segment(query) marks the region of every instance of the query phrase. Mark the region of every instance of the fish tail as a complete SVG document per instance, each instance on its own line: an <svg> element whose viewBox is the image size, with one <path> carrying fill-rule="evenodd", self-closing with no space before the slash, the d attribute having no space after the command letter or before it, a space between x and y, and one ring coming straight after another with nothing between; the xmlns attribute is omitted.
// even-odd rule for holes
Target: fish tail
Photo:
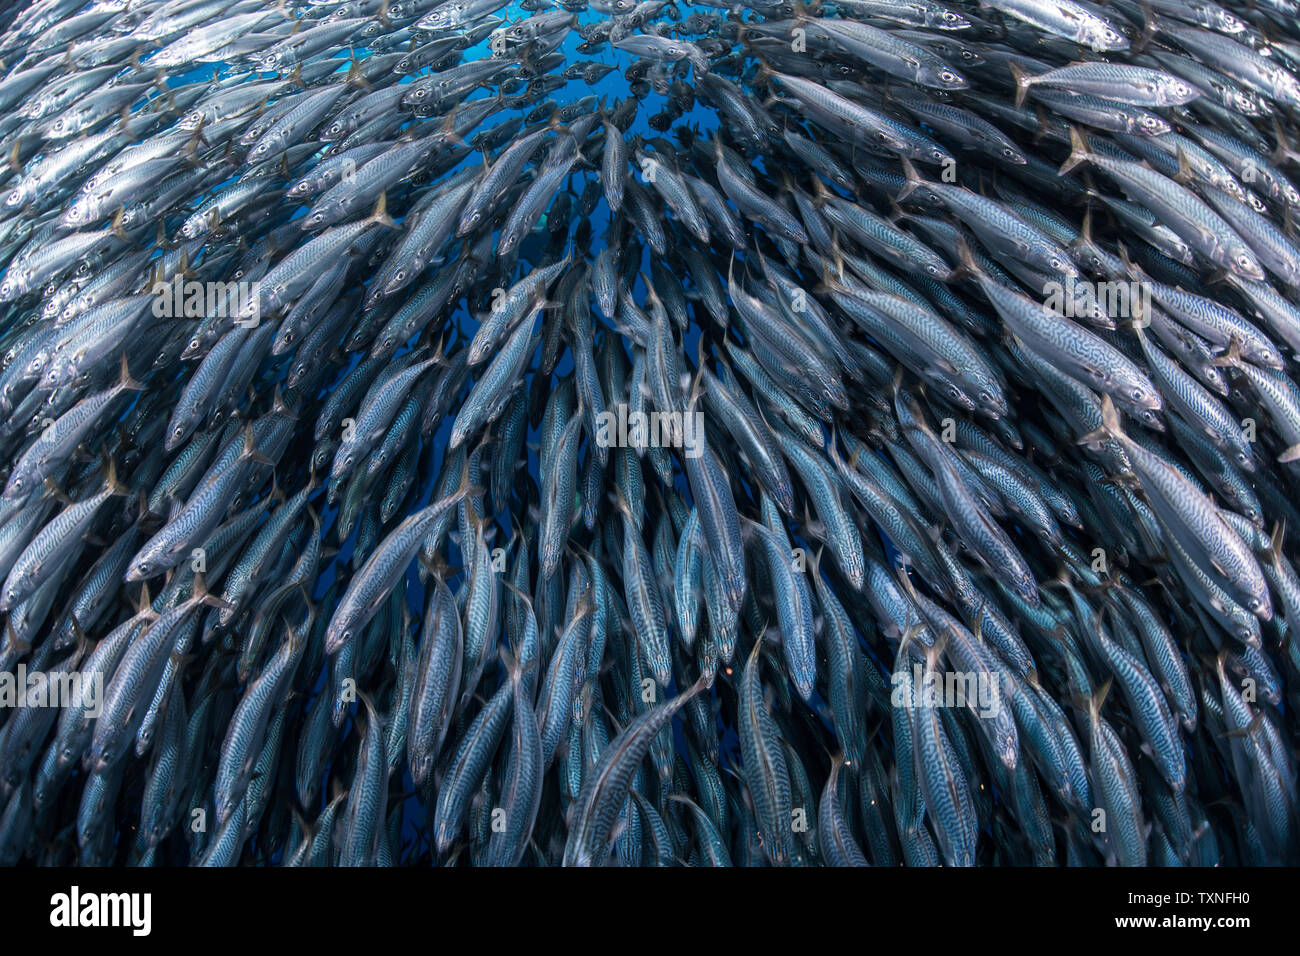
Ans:
<svg viewBox="0 0 1300 956"><path fill-rule="evenodd" d="M1101 426L1078 439L1077 444L1084 445L1093 445L1109 439L1115 439L1122 440L1126 438L1123 432L1119 414L1109 395L1103 395L1101 412L1102 416L1102 422Z"/></svg>
<svg viewBox="0 0 1300 956"><path fill-rule="evenodd" d="M386 191L380 194L375 207L368 221L374 224L384 225L387 228L397 228L397 224L387 212L387 196Z"/></svg>
<svg viewBox="0 0 1300 956"><path fill-rule="evenodd" d="M131 376L128 365L127 356L123 351L120 362L120 376L117 388L123 391L142 391L146 388L142 383L136 380Z"/></svg>
<svg viewBox="0 0 1300 956"><path fill-rule="evenodd" d="M1094 722L1100 718L1100 712L1105 700L1109 693L1113 682L1113 677L1109 677L1105 682L1089 699L1088 706L1090 720Z"/></svg>
<svg viewBox="0 0 1300 956"><path fill-rule="evenodd" d="M191 602L200 603L228 611L233 611L236 607L206 589L204 572L198 572L195 576L192 587Z"/></svg>
<svg viewBox="0 0 1300 956"><path fill-rule="evenodd" d="M1022 107L1027 95L1029 88L1033 81L1033 77L1024 70L1016 62L1010 61L1009 67L1016 85L1016 92L1015 105L1018 110Z"/></svg>
<svg viewBox="0 0 1300 956"><path fill-rule="evenodd" d="M105 482L105 491L109 494L115 496L130 496L130 490L122 483L118 480L116 472L116 467L111 458L105 458L106 475Z"/></svg>
<svg viewBox="0 0 1300 956"><path fill-rule="evenodd" d="M908 158L902 157L902 163L906 181L895 200L900 203L908 197L913 191L924 183L915 167Z"/></svg>
<svg viewBox="0 0 1300 956"><path fill-rule="evenodd" d="M1224 353L1216 357L1211 360L1211 365L1218 367L1225 367L1240 368L1243 362L1238 341L1234 336L1230 340L1227 348Z"/></svg>
<svg viewBox="0 0 1300 956"><path fill-rule="evenodd" d="M1086 137L1079 128L1071 124L1070 131L1071 152L1069 156L1060 168L1060 174L1065 175L1080 164L1091 160L1092 154L1089 149Z"/></svg>
<svg viewBox="0 0 1300 956"><path fill-rule="evenodd" d="M252 425L251 423L246 426L244 434L244 442L240 457L251 460L257 463L267 465L274 465L273 461L260 453L256 446Z"/></svg>

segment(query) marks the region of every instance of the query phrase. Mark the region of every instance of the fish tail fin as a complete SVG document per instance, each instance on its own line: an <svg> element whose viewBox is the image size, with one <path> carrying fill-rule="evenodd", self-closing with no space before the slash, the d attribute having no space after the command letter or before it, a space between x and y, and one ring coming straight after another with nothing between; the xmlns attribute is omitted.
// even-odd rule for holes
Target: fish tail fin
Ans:
<svg viewBox="0 0 1300 956"><path fill-rule="evenodd" d="M260 464L271 465L275 464L270 459L260 453L256 445L252 423L245 425L243 446L240 457L251 460Z"/></svg>
<svg viewBox="0 0 1300 956"><path fill-rule="evenodd" d="M23 656L31 650L32 645L30 640L21 640L14 629L10 620L6 620L5 626L6 634L6 645L21 656Z"/></svg>
<svg viewBox="0 0 1300 956"><path fill-rule="evenodd" d="M697 371L691 384L687 408L688 413L695 409L703 390L703 382L706 364L705 337L701 336L697 345Z"/></svg>
<svg viewBox="0 0 1300 956"><path fill-rule="evenodd" d="M67 495L58 485L52 476L46 478L43 484L43 498L50 498L61 504L70 505L74 503L72 498Z"/></svg>
<svg viewBox="0 0 1300 956"><path fill-rule="evenodd" d="M1251 738L1255 736L1261 726L1265 716L1263 712L1255 715L1247 726L1239 729L1224 732L1221 736L1225 739Z"/></svg>
<svg viewBox="0 0 1300 956"><path fill-rule="evenodd" d="M1145 282L1146 274L1143 268L1138 264L1132 261L1125 243L1117 242L1118 254L1126 275L1134 281ZM1091 227L1091 208L1085 215L1085 228L1090 231ZM1091 241L1089 235L1085 232L1085 237Z"/></svg>
<svg viewBox="0 0 1300 956"><path fill-rule="evenodd" d="M128 365L127 356L125 352L122 353L120 363L120 376L118 384L119 389L125 391L142 391L146 388L142 383L136 380L131 376Z"/></svg>
<svg viewBox="0 0 1300 956"><path fill-rule="evenodd" d="M1060 174L1064 176L1080 164L1089 161L1092 157L1085 135L1079 130L1077 126L1071 125L1070 132L1071 151L1069 156L1060 168Z"/></svg>
<svg viewBox="0 0 1300 956"><path fill-rule="evenodd" d="M812 199L814 207L819 210L824 207L832 195L827 187L822 182L819 177L813 177L812 181L813 195Z"/></svg>
<svg viewBox="0 0 1300 956"><path fill-rule="evenodd" d="M375 207L368 221L374 224L382 225L388 228L397 228L397 224L387 212L387 199L386 190L380 194Z"/></svg>
<svg viewBox="0 0 1300 956"><path fill-rule="evenodd" d="M1090 720L1094 722L1100 718L1100 712L1105 700L1109 693L1113 682L1113 677L1109 677L1105 682L1088 700L1088 708Z"/></svg>
<svg viewBox="0 0 1300 956"><path fill-rule="evenodd" d="M462 464L462 472L460 482L456 490L449 497L453 499L458 500L469 497L475 497L482 494L484 489L478 485L472 484L468 464L468 457Z"/></svg>
<svg viewBox="0 0 1300 956"><path fill-rule="evenodd" d="M1196 179L1186 154L1181 146L1176 146L1176 152L1177 170L1172 177L1175 182L1185 186L1190 184Z"/></svg>
<svg viewBox="0 0 1300 956"><path fill-rule="evenodd" d="M1100 427L1080 438L1077 443L1083 445L1095 444L1108 439L1122 439L1126 437L1123 432L1119 414L1108 394L1102 396L1102 405L1101 409L1102 423Z"/></svg>
<svg viewBox="0 0 1300 956"><path fill-rule="evenodd" d="M449 142L456 146L468 148L469 146L461 136L455 131L455 114L449 114L446 120L443 124L438 135Z"/></svg>
<svg viewBox="0 0 1300 956"><path fill-rule="evenodd" d="M985 271L976 260L972 250L964 237L960 237L957 242L958 266L950 275L950 281L955 281L966 278L978 279L985 276Z"/></svg>
<svg viewBox="0 0 1300 956"><path fill-rule="evenodd" d="M895 199L900 203L924 182L914 166L908 158L902 157L902 163L906 182Z"/></svg>
<svg viewBox="0 0 1300 956"><path fill-rule="evenodd" d="M106 457L105 462L106 473L105 482L105 491L109 494L115 496L129 496L131 492L125 485L118 480L115 463L111 459Z"/></svg>
<svg viewBox="0 0 1300 956"><path fill-rule="evenodd" d="M1275 566L1279 566L1282 555L1282 548L1286 530L1285 518L1276 523L1273 531L1270 537L1269 552L1270 556L1269 561Z"/></svg>
<svg viewBox="0 0 1300 956"><path fill-rule="evenodd" d="M1009 67L1016 85L1015 107L1019 110L1023 105L1033 80L1032 76L1023 69L1015 62L1011 60Z"/></svg>
<svg viewBox="0 0 1300 956"><path fill-rule="evenodd" d="M844 276L844 264L843 255L840 247L839 240L838 231L832 229L831 246L832 260L834 264L837 281L842 284Z"/></svg>
<svg viewBox="0 0 1300 956"><path fill-rule="evenodd" d="M364 89L369 89L371 86L370 82L366 80L361 71L359 60L353 59L346 76L345 81L346 85L353 86Z"/></svg>
<svg viewBox="0 0 1300 956"><path fill-rule="evenodd" d="M207 590L204 572L196 572L192 587L191 601L197 604L201 603L224 610L231 611L235 610L234 606Z"/></svg>
<svg viewBox="0 0 1300 956"><path fill-rule="evenodd" d="M284 399L282 390L277 386L273 394L272 413L276 414L294 421L298 421L298 415L296 410L288 405Z"/></svg>
<svg viewBox="0 0 1300 956"><path fill-rule="evenodd" d="M1238 341L1236 337L1232 337L1229 342L1228 347L1222 355L1217 356L1211 360L1211 365L1218 367L1225 367L1240 368L1243 362Z"/></svg>

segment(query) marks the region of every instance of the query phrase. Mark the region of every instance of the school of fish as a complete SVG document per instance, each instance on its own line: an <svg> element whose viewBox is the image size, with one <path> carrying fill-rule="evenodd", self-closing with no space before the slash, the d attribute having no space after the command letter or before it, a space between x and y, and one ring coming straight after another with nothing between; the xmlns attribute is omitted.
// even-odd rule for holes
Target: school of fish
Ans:
<svg viewBox="0 0 1300 956"><path fill-rule="evenodd" d="M0 17L0 865L520 865L1270 865L1300 862L1296 761L1300 696L1300 507L1300 7L1295 0L777 0L741 5L715 0L35 0ZM49 696L75 677L83 691L72 704Z"/></svg>

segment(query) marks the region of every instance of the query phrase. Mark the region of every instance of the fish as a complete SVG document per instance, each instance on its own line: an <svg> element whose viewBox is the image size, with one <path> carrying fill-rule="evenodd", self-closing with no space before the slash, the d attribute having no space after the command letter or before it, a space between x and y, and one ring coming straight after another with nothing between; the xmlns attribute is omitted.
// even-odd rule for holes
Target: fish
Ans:
<svg viewBox="0 0 1300 956"><path fill-rule="evenodd" d="M1300 247L1296 242L1300 25L1293 2L1016 0L721 4L623 0L286 0L282 3L21 0L0 14L0 765L0 864L108 866L1279 866L1300 863L1296 767L1300 529Z"/></svg>

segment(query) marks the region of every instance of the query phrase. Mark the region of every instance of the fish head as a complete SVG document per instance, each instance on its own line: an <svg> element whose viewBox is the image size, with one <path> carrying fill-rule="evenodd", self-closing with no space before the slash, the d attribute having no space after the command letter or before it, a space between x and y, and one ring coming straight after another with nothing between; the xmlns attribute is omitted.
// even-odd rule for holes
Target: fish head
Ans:
<svg viewBox="0 0 1300 956"><path fill-rule="evenodd" d="M1232 460L1235 465L1244 472L1248 474L1254 474L1256 467L1253 457L1247 448L1242 447L1235 450L1232 455Z"/></svg>
<svg viewBox="0 0 1300 956"><path fill-rule="evenodd" d="M15 470L11 475L2 495L6 499L17 499L23 497L30 489L30 483L27 475L24 471Z"/></svg>
<svg viewBox="0 0 1300 956"><path fill-rule="evenodd" d="M1155 114L1141 114L1135 118L1136 131L1142 134L1152 136L1169 132L1171 128L1167 122Z"/></svg>
<svg viewBox="0 0 1300 956"><path fill-rule="evenodd" d="M25 580L25 576L20 576L12 582L7 582L2 592L0 592L0 611L6 611L12 609L19 603L22 592L21 587L22 581Z"/></svg>
<svg viewBox="0 0 1300 956"><path fill-rule="evenodd" d="M149 557L141 557L132 564L127 573L126 580L132 582L145 580L160 573L162 569L156 559Z"/></svg>
<svg viewBox="0 0 1300 956"><path fill-rule="evenodd" d="M7 276L4 280L0 282L0 301L10 301L22 295L25 290L24 285L18 276Z"/></svg>
<svg viewBox="0 0 1300 956"><path fill-rule="evenodd" d="M1233 270L1239 275L1259 281L1263 281L1265 275L1255 256L1245 246L1239 246L1231 252L1231 262Z"/></svg>

